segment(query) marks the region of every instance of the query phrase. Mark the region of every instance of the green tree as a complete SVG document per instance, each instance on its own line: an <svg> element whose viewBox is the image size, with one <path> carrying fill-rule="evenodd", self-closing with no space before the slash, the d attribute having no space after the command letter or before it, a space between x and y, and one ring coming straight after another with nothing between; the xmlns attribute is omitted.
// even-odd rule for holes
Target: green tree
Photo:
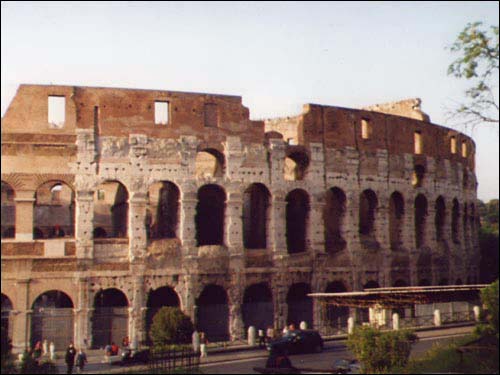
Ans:
<svg viewBox="0 0 500 375"><path fill-rule="evenodd" d="M497 93L498 87L499 55L499 26L491 26L487 29L483 28L482 22L469 23L461 32L449 50L460 55L448 68L448 74L461 79L471 80L472 86L465 91L465 101L459 104L458 108L451 111L451 116L461 118L463 124L474 125L485 122L498 124L499 120L498 115L499 110Z"/></svg>
<svg viewBox="0 0 500 375"><path fill-rule="evenodd" d="M187 344L191 342L191 336L194 330L194 327L189 316L185 315L178 307L163 307L153 316L153 322L150 329L150 337L155 347L162 347L167 345L182 344Z"/></svg>
<svg viewBox="0 0 500 375"><path fill-rule="evenodd" d="M410 331L388 331L384 332L370 326L356 327L353 333L348 336L347 345L362 365L364 373L376 373L387 372L394 368L402 368L407 364L410 354L412 345L418 338Z"/></svg>
<svg viewBox="0 0 500 375"><path fill-rule="evenodd" d="M481 290L481 299L488 312L488 322L491 329L498 339L499 331L499 281L497 280L489 286Z"/></svg>

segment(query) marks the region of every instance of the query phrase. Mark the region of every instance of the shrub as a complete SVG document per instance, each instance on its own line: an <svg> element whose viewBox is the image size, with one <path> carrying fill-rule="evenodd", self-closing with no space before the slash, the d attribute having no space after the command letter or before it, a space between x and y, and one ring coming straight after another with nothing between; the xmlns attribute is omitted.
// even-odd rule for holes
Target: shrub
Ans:
<svg viewBox="0 0 500 375"><path fill-rule="evenodd" d="M350 349L363 366L363 371L369 373L375 373L386 372L395 367L401 368L407 364L411 350L411 346L418 338L410 331L389 331L383 332L375 328L368 326L363 327L357 327L352 334L348 336L347 344Z"/></svg>
<svg viewBox="0 0 500 375"><path fill-rule="evenodd" d="M191 342L191 337L194 330L190 317L186 315L177 307L162 307L155 315L149 333L155 347L162 347L175 344L187 344Z"/></svg>
<svg viewBox="0 0 500 375"><path fill-rule="evenodd" d="M493 331L498 337L499 329L499 281L497 280L489 286L481 290L481 299L487 310L488 314L488 322L490 326Z"/></svg>

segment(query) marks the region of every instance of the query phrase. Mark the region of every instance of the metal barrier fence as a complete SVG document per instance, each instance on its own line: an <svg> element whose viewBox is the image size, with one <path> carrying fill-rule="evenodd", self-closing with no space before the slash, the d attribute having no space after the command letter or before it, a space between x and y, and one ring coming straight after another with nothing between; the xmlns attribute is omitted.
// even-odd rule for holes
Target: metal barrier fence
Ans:
<svg viewBox="0 0 500 375"><path fill-rule="evenodd" d="M159 374L172 373L179 371L181 369L187 373L192 373L198 370L200 362L200 353L195 352L191 349L175 349L177 350L155 351L151 353L148 364L149 373Z"/></svg>

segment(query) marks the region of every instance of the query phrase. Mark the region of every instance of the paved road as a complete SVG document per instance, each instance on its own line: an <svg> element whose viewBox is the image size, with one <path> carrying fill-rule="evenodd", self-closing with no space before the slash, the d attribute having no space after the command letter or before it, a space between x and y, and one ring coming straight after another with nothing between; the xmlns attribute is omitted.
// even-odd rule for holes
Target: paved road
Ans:
<svg viewBox="0 0 500 375"><path fill-rule="evenodd" d="M348 351L345 345L345 341L340 342L330 343L326 344L324 352L319 354L312 354L296 355L290 356L293 365L299 368L322 369L328 369L332 367L333 363L336 359L349 359L353 358L352 354ZM266 358L261 358L257 359L248 359L236 360L229 363L217 363L202 365L202 371L206 374L223 374L232 373L236 374L253 373L258 373L252 370L255 367L265 367ZM412 357L417 357L429 349L434 343L438 342L445 343L453 340L453 338L447 337L445 338L434 338L424 339L413 346L412 353Z"/></svg>

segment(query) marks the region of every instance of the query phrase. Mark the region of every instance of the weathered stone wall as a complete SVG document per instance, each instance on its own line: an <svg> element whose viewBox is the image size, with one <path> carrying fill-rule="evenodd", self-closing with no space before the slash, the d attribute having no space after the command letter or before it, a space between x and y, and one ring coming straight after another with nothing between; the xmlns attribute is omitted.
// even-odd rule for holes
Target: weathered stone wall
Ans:
<svg viewBox="0 0 500 375"><path fill-rule="evenodd" d="M457 132L431 124L425 116L418 118L402 110L404 102L395 113L382 106L367 111L308 104L300 116L264 122L250 120L240 97L144 90L22 85L2 121L2 180L15 191L15 239L2 239L2 291L14 304L14 346L22 348L26 339L24 323L37 296L52 289L66 292L75 307L75 341L78 346L92 335L91 320L95 295L102 289L115 288L127 295L130 337L139 341L146 339L145 322L149 292L168 285L178 294L181 308L196 319L198 296L212 283L225 289L229 314L229 333L233 339L244 336L242 309L245 290L254 284L265 283L271 289L275 327L282 327L288 320L287 296L293 285L307 284L312 292L324 292L330 282L339 281L349 290L358 290L371 281L383 287L400 284L475 282L478 278L477 214L473 140ZM75 236L64 240L60 258L53 255L59 247L49 240L33 241L33 224L36 189L48 182L62 182L74 190ZM224 190L222 243L197 247L198 190L209 183ZM151 226L159 209L158 193L149 193L152 186L165 180L174 184L180 193L175 238L152 239ZM99 186L108 181L121 183L129 199L119 209L127 213L125 238L93 239L93 231L109 210L116 189L104 189L105 201L98 199ZM305 218L305 251L291 254L287 246L292 211L294 191L308 197ZM250 207L246 190L255 183L268 193L268 208L257 211L266 216L259 221L243 219L243 207ZM63 95L66 99L66 124L58 130L47 126L47 95ZM266 222L266 249L244 249L243 223ZM398 219L400 246L391 247L391 193L401 194L404 214ZM154 125L154 101L169 101L170 113L168 125ZM445 203L442 238L437 239L435 224L435 204L440 196ZM427 206L423 229L415 230L416 197L424 196ZM304 170L294 178L285 178L285 157L302 161ZM205 127L204 107L208 103L217 107L217 127ZM219 172L211 173L205 157L197 166L196 159L202 150L214 155L220 165ZM467 143L467 156L450 153L450 137ZM343 205L328 203L328 193L334 187L346 196ZM360 216L369 215L372 225L369 235L359 233ZM423 153L415 154L414 131L422 132ZM330 252L324 239L334 238L344 244ZM370 138L361 137L361 120L370 122ZM343 211L334 225L324 225L338 210ZM320 314L315 306L311 324L320 325ZM413 182L418 165L424 168L417 185ZM457 238L452 238L452 221L459 221ZM453 200L458 201L460 216L453 218ZM376 198L370 207L360 198L368 195ZM285 143L287 138L294 138L298 145ZM267 137L263 131L283 133ZM423 238L415 238L423 231Z"/></svg>

